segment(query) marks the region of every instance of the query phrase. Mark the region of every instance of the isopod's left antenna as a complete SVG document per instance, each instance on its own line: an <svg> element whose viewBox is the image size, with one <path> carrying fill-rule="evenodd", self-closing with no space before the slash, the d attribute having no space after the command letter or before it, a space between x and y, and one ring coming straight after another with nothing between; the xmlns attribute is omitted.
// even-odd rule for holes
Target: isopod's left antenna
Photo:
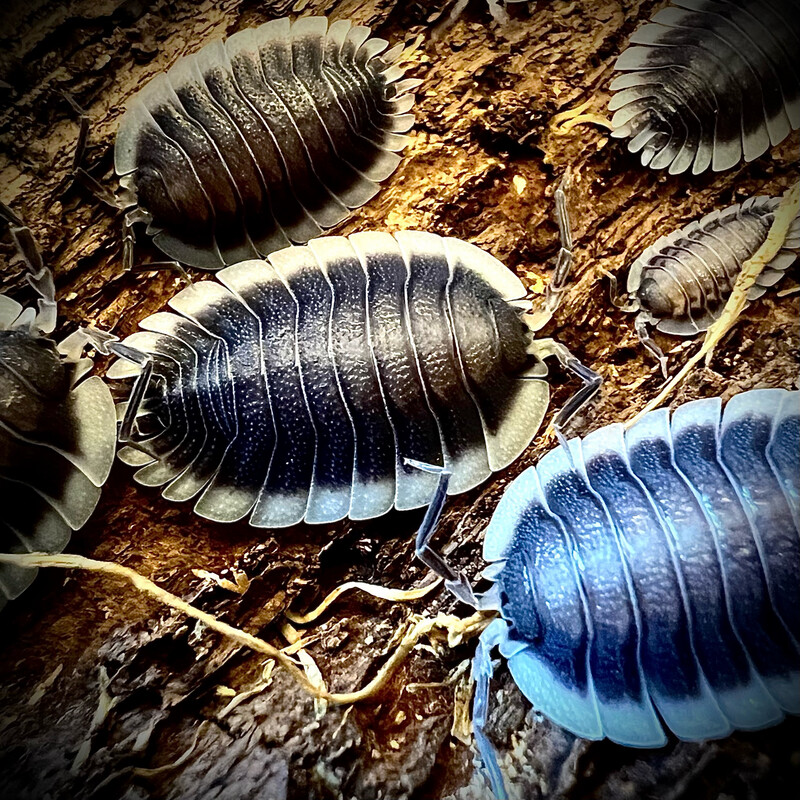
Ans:
<svg viewBox="0 0 800 800"><path fill-rule="evenodd" d="M444 578L446 588L462 602L479 610L497 609L497 597L491 590L484 595L476 595L467 576L462 572L457 572L442 554L433 549L430 544L445 503L450 476L450 472L445 468L406 458L404 463L426 472L439 475L439 481L417 534L415 550L416 556L434 572ZM472 667L472 675L476 685L472 722L476 744L493 792L499 800L507 798L503 778L497 760L495 750L485 733L488 714L490 683L494 668L490 653L501 641L505 625L503 619L495 619L484 631L479 640Z"/></svg>

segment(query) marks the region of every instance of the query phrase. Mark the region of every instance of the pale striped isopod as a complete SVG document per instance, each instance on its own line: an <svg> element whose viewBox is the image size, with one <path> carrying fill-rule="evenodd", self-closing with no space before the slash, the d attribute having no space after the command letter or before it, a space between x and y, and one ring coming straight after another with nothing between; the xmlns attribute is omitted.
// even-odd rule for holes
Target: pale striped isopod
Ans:
<svg viewBox="0 0 800 800"><path fill-rule="evenodd" d="M631 301L625 308L629 311L639 311L636 322L637 331L644 344L664 363L664 355L647 334L646 325L651 324L664 333L681 336L690 336L707 330L722 312L744 263L754 255L765 242L781 199L760 196L709 214L658 240L644 251L633 263L628 271L627 290ZM779 280L787 268L795 262L800 252L800 216L794 219L779 251L765 267L748 293L749 300L756 299Z"/></svg>
<svg viewBox="0 0 800 800"><path fill-rule="evenodd" d="M610 85L614 93L609 108L614 111L612 136L630 138L628 150L641 153L641 164L679 174L691 169L694 174L728 169L743 161L751 161L779 143L800 126L800 69L796 60L800 41L800 4L795 0L676 0L633 33L630 46L617 60L616 69L626 72Z"/></svg>
<svg viewBox="0 0 800 800"><path fill-rule="evenodd" d="M95 508L112 465L116 442L116 418L110 391L99 377L84 379L92 361L81 357L84 339L77 333L57 345L48 335L54 331L56 320L55 290L51 273L44 266L28 229L3 205L0 211L11 223L11 232L29 266L28 281L40 297L38 312L0 294L0 550L7 552L62 552L73 532L84 525ZM0 564L0 608L31 584L37 570Z"/></svg>
<svg viewBox="0 0 800 800"><path fill-rule="evenodd" d="M182 263L211 269L267 254L290 244L305 242L338 223L376 194L380 183L395 170L408 137L403 135L412 125L413 89L418 80L401 80L404 70L392 65L403 45L383 53L389 43L370 36L370 29L341 20L330 24L325 17L301 17L292 24L286 17L211 43L150 81L131 101L117 131L114 166L123 186L132 191L143 219L159 248Z"/></svg>
<svg viewBox="0 0 800 800"><path fill-rule="evenodd" d="M723 409L719 398L688 402L670 414L666 408L651 412L626 431L621 424L610 425L553 450L517 478L505 492L486 531L483 554L490 565L483 574L495 583L485 594L475 597L464 580L456 581L457 595L481 608L499 610L499 615L482 634L473 668L477 686L473 721L479 746L496 792L503 797L502 777L484 731L492 666L490 651L497 645L519 687L536 709L575 734L588 739L605 738L633 747L656 747L667 743L663 725L681 739L695 741L724 737L735 729L759 729L779 722L786 712L800 712L800 393L768 388L735 395Z"/></svg>
<svg viewBox="0 0 800 800"><path fill-rule="evenodd" d="M146 354L154 374L141 407L135 399L125 410L124 439L136 413L136 433L119 457L140 469L134 474L138 483L164 487L163 496L174 501L196 498L195 512L216 521L233 521L249 515L251 525L269 527L375 517L392 509L411 509L428 504L438 478L407 463L406 458L452 470L451 492L464 492L514 460L533 439L548 405L549 391L543 358L553 355L584 380L583 400L595 391L600 379L552 340L534 340L524 311L532 306L519 279L489 254L460 240L407 231L394 234L367 232L344 237L325 237L271 254L266 261L246 261L220 271L216 281L197 282L168 301L177 314L160 312L144 320L123 345ZM119 360L108 371L111 378L141 376L140 366Z"/></svg>

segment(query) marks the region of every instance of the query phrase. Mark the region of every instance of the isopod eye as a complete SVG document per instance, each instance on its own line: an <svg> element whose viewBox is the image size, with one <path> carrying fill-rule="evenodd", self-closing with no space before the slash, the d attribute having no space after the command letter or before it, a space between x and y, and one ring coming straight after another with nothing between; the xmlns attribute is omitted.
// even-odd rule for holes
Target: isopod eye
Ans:
<svg viewBox="0 0 800 800"><path fill-rule="evenodd" d="M670 285L666 286L652 277L646 277L642 281L637 294L642 307L658 317L677 318L685 316L687 312L685 299L679 288Z"/></svg>
<svg viewBox="0 0 800 800"><path fill-rule="evenodd" d="M530 554L521 549L510 554L503 570L498 579L500 586L501 614L510 624L510 635L516 640L534 644L538 642L542 635L542 626L537 610L537 599L531 572L528 565Z"/></svg>

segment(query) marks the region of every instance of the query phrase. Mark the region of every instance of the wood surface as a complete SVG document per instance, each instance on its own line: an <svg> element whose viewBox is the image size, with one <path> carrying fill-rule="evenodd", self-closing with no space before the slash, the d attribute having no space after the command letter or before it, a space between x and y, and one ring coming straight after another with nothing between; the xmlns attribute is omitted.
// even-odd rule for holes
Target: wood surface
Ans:
<svg viewBox="0 0 800 800"><path fill-rule="evenodd" d="M123 336L134 331L139 320L161 308L181 284L175 273L122 272L120 218L68 178L79 122L60 92L69 92L92 118L87 158L92 175L113 190L113 139L125 103L143 83L207 42L286 14L322 14L367 25L390 42L405 41L410 76L421 78L412 145L378 196L335 231L421 229L465 239L485 248L517 272L536 299L541 300L559 248L552 193L567 169L572 177L569 198L576 240L572 286L544 334L554 336L606 379L600 396L574 422L569 433L582 435L608 422L629 420L657 392L662 381L655 362L637 345L631 317L610 306L603 269L618 273L656 238L709 211L758 194L780 194L798 179L798 134L753 163L722 174L672 177L646 169L600 126L582 125L561 136L551 125L552 116L594 97L592 111L604 114L614 61L637 24L663 4L625 0L516 3L501 27L481 0L471 0L456 19L446 0L125 0L14 0L0 9L0 81L0 177L0 197L30 224L55 275L60 303L59 336L89 322ZM279 668L176 615L114 578L50 570L0 615L0 798L281 800L287 798L425 799L490 797L473 764L474 750L450 732L475 640L450 648L442 637L423 641L375 700L316 714L314 703ZM372 522L272 531L210 523L133 482L130 468L117 462L94 517L69 545L73 552L126 564L225 620L280 646L287 644L284 610L308 608L346 579L411 589L428 579L413 555L413 537L422 513L394 513ZM490 725L514 797L787 798L800 777L799 721L709 744L671 743L660 751L639 751L578 740L533 712L501 664L494 687ZM696 369L672 402L766 387L797 386L798 298L795 272L744 313L707 368ZM393 636L411 614L470 613L442 590L403 606L356 593L345 596L309 631L308 653L333 691L355 690L373 676L394 648ZM512 467L448 504L437 538L458 567L475 576L480 570L482 534L506 484L554 445L542 434ZM1 290L30 301L9 235L0 236ZM234 567L252 579L244 596L221 588L194 569L230 578ZM675 372L701 342L659 338ZM552 414L574 390L574 381L554 367ZM138 229L136 258L143 263L161 256Z"/></svg>

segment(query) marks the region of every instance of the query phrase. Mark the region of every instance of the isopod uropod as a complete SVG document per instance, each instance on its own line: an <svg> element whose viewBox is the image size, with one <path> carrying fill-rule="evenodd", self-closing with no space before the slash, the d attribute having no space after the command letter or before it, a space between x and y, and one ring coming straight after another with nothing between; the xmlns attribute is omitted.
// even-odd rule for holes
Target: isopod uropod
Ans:
<svg viewBox="0 0 800 800"><path fill-rule="evenodd" d="M635 324L640 340L659 360L666 375L666 358L647 330L648 324L669 335L690 336L707 330L722 312L744 263L756 253L765 241L781 200L777 197L759 196L711 213L657 240L634 261L628 270L627 289L630 300L626 305L612 296L612 302L627 311L639 311ZM748 293L749 300L756 299L779 280L787 268L794 263L800 253L800 215L793 221L779 251L765 267Z"/></svg>
<svg viewBox="0 0 800 800"><path fill-rule="evenodd" d="M673 4L661 10L632 34L631 45L619 57L614 68L626 72L611 83L612 136L630 139L628 150L641 153L641 164L679 174L691 169L693 174L730 169L744 160L748 163L787 138L790 132L800 127L800 74L796 56L800 42L800 4L795 0L674 0Z"/></svg>
<svg viewBox="0 0 800 800"><path fill-rule="evenodd" d="M375 517L392 509L413 509L429 503L438 479L408 462L445 466L452 474L450 493L467 491L513 461L532 441L547 408L549 395L544 358L554 356L586 384L561 411L560 423L597 390L600 378L555 341L533 339L523 283L496 259L471 244L427 233L406 231L393 234L366 231L346 238L327 236L219 271L215 281L196 282L168 301L174 313L160 312L139 323L143 329L122 344L140 363L115 362L107 373L111 379L137 376L119 438L130 441L119 457L138 468L134 478L143 485L164 486L163 497L177 501L195 498L195 512L216 521L233 521L249 515L250 525L269 527Z"/></svg>
<svg viewBox="0 0 800 800"><path fill-rule="evenodd" d="M475 607L500 611L482 634L473 664L476 687L473 722L477 743L496 795L505 797L501 772L484 730L492 669L490 651L498 646L517 685L538 711L587 740L605 738L633 747L656 747L667 743L662 723L682 740L722 738L735 729L754 730L780 722L785 712L800 712L800 393L768 388L735 395L722 411L719 397L688 402L670 414L666 408L649 413L628 430L615 423L553 450L517 478L503 495L486 532L482 555L491 564L482 574L494 583L486 593L475 596L468 582L428 547L435 524L423 524L417 539L418 556L443 576L456 596ZM440 476L439 501L444 499L447 474ZM434 521L439 514L432 504L427 515Z"/></svg>
<svg viewBox="0 0 800 800"><path fill-rule="evenodd" d="M115 144L115 169L136 208L126 214L126 225L143 220L159 248L182 263L212 269L265 255L293 243L303 243L338 223L377 193L380 183L396 169L413 120L411 91L420 81L402 78L405 71L393 64L402 50L402 44L384 53L389 43L370 36L370 29L341 20L330 24L325 17L302 17L292 23L285 17L213 42L154 78L131 100L120 123Z"/></svg>
<svg viewBox="0 0 800 800"><path fill-rule="evenodd" d="M0 215L10 223L11 234L28 267L27 281L39 296L38 309L23 307L8 296L0 295L0 510L0 549L9 552L62 552L73 532L84 525L97 504L113 462L116 440L116 415L110 391L99 377L85 377L92 361L81 356L86 340L80 330L57 345L49 336L56 327L55 289L51 273L45 266L28 228L6 206L0 206ZM33 582L36 570L4 564L0 566L0 608L20 594Z"/></svg>

